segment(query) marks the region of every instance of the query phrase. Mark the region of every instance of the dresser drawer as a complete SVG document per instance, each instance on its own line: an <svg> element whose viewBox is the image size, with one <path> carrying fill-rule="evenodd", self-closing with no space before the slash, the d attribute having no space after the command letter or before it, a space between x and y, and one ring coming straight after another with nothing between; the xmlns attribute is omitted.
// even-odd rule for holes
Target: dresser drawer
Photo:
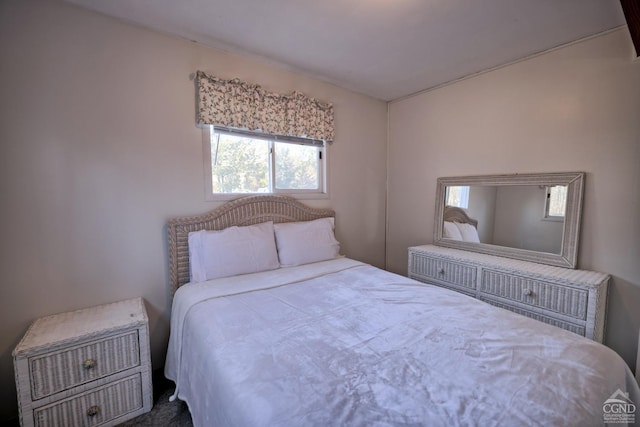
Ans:
<svg viewBox="0 0 640 427"><path fill-rule="evenodd" d="M36 409L34 413L35 426L42 427L57 427L61 426L70 427L89 427L98 426L137 410L141 409L143 405L141 375L137 374L110 384L56 403Z"/></svg>
<svg viewBox="0 0 640 427"><path fill-rule="evenodd" d="M411 253L411 268L409 272L410 277L420 280L432 281L440 283L453 285L459 287L475 291L477 283L477 268L469 265L426 256L419 253Z"/></svg>
<svg viewBox="0 0 640 427"><path fill-rule="evenodd" d="M486 294L494 295L503 298L550 311L585 321L587 313L588 290L570 287L516 275L503 273L484 268L482 274L481 291Z"/></svg>
<svg viewBox="0 0 640 427"><path fill-rule="evenodd" d="M442 286L483 300L497 306L570 331L601 343L604 339L608 290L610 275L591 271L567 269L489 255L430 245L423 245L409 248L409 276L417 280Z"/></svg>
<svg viewBox="0 0 640 427"><path fill-rule="evenodd" d="M578 335L585 336L586 332L585 326L568 322L538 313L537 313L511 305L501 303L501 302L490 299L491 298L480 297L479 299L497 307L498 307L523 315L537 320L578 334Z"/></svg>
<svg viewBox="0 0 640 427"><path fill-rule="evenodd" d="M140 352L138 330L133 330L122 334L85 343L59 351L48 353L30 358L29 363L32 399L36 400L90 381L110 375L140 365Z"/></svg>

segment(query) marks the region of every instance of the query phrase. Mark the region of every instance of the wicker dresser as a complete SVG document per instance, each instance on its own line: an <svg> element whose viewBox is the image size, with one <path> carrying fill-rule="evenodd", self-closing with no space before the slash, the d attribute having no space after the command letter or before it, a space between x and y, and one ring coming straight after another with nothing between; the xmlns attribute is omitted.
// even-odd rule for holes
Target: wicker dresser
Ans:
<svg viewBox="0 0 640 427"><path fill-rule="evenodd" d="M21 423L22 427L33 426L113 426L150 410L153 405L147 316L142 298L138 298L41 318L31 325L13 353Z"/></svg>
<svg viewBox="0 0 640 427"><path fill-rule="evenodd" d="M427 283L431 283L458 291L477 298L494 305L576 333L599 342L603 342L604 336L609 276L601 273L550 266L500 257L429 245L409 248L409 277Z"/></svg>

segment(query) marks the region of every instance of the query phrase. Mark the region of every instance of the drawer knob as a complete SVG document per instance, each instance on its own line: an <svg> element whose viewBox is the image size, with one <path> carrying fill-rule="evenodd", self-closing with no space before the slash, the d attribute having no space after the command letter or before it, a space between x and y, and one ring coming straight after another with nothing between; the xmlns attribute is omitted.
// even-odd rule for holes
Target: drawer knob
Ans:
<svg viewBox="0 0 640 427"><path fill-rule="evenodd" d="M91 369L95 367L97 363L95 359L85 359L82 364L83 368L87 370Z"/></svg>
<svg viewBox="0 0 640 427"><path fill-rule="evenodd" d="M523 293L524 293L525 296L533 296L534 294L532 290L530 289L525 289Z"/></svg>
<svg viewBox="0 0 640 427"><path fill-rule="evenodd" d="M96 405L89 407L86 412L87 416L92 417L93 417L99 414L100 412L100 407Z"/></svg>

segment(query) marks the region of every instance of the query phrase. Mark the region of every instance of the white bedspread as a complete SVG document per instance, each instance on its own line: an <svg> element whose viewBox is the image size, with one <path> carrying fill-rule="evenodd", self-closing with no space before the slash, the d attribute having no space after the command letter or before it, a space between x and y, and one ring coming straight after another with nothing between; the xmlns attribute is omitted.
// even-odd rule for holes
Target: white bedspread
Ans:
<svg viewBox="0 0 640 427"><path fill-rule="evenodd" d="M603 403L619 388L640 406L640 391L628 367L615 352L593 341L442 288L424 284L347 259L340 259L306 266L290 268L183 286L175 295L171 322L172 326L165 375L177 383L177 396L188 403L195 426L459 426L587 426L603 424Z"/></svg>

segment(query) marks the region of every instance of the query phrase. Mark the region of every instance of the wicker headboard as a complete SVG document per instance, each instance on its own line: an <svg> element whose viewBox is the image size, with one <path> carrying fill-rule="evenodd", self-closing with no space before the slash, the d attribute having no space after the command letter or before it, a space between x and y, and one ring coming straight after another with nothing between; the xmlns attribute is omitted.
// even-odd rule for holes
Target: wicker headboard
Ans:
<svg viewBox="0 0 640 427"><path fill-rule="evenodd" d="M189 269L188 234L193 231L204 230L220 230L233 226L245 226L270 221L278 223L312 220L327 217L335 217L335 212L330 209L319 209L311 208L288 196L253 196L243 197L229 202L206 214L197 216L176 218L169 220L167 225L170 284L172 296L179 287L188 282L190 278Z"/></svg>
<svg viewBox="0 0 640 427"><path fill-rule="evenodd" d="M477 229L478 221L468 216L466 210L462 208L451 206L445 206L443 215L444 221L463 223L468 223L472 225Z"/></svg>

